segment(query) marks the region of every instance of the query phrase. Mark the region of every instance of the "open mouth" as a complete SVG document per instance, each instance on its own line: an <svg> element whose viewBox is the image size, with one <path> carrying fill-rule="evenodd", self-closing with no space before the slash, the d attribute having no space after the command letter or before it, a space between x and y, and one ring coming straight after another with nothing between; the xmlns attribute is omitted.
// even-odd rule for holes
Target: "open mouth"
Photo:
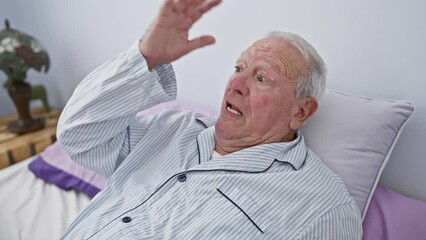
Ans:
<svg viewBox="0 0 426 240"><path fill-rule="evenodd" d="M237 109L229 103L227 103L226 111L227 109L227 111L236 115L241 116L243 115L242 112Z"/></svg>

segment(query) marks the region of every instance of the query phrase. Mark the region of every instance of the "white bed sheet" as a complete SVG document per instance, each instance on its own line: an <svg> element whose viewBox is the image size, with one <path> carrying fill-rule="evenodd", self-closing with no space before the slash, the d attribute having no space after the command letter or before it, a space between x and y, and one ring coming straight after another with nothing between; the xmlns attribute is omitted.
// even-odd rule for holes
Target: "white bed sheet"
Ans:
<svg viewBox="0 0 426 240"><path fill-rule="evenodd" d="M43 240L58 239L63 231L73 220L84 207L89 203L90 199L87 195L73 190L67 191L63 190L52 184L47 183L37 177L27 168L32 159L31 158L1 170L0 171L0 239L25 239Z"/></svg>

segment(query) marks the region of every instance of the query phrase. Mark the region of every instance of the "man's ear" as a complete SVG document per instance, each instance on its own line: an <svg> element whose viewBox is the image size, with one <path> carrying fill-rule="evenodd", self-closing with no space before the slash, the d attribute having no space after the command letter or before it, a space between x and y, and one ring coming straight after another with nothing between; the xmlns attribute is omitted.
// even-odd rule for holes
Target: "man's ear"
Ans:
<svg viewBox="0 0 426 240"><path fill-rule="evenodd" d="M294 130L296 130L303 126L304 122L308 119L317 111L319 104L317 100L311 97L305 97L301 99L299 104L298 105L298 109L297 113L293 116L293 118L290 123L290 128Z"/></svg>

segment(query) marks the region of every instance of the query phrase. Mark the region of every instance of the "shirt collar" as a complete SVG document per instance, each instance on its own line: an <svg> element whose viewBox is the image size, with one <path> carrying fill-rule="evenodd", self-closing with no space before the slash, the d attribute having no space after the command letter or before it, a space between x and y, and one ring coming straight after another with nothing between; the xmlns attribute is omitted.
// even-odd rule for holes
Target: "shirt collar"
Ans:
<svg viewBox="0 0 426 240"><path fill-rule="evenodd" d="M206 117L198 117L197 119L204 124L207 128L201 132L197 137L198 148L200 164L193 166L190 170L230 170L235 171L258 172L266 170L267 168L271 166L274 160L291 164L295 170L299 170L303 164L307 154L307 149L302 134L298 131L296 139L290 142L283 142L264 144L248 148L217 158L210 160L215 146L215 130L214 125L216 121L216 118Z"/></svg>
<svg viewBox="0 0 426 240"><path fill-rule="evenodd" d="M208 117L200 115L201 116L196 117L196 119L200 122L207 128L214 126L217 120L217 117Z"/></svg>

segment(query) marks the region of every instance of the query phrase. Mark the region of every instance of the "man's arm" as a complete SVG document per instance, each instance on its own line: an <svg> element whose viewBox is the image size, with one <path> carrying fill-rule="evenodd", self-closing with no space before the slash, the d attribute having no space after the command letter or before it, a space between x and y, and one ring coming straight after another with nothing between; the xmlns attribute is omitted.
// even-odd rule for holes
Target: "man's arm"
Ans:
<svg viewBox="0 0 426 240"><path fill-rule="evenodd" d="M104 64L87 76L78 86L64 109L58 124L58 140L73 160L84 166L89 168L106 177L110 177L130 151L129 139L131 134L129 126L133 123L136 113L159 103L176 99L176 84L172 67L168 64L195 49L213 43L214 39L210 36L205 36L192 40L187 40L189 28L207 11L218 4L221 0L166 0L154 22L139 44ZM148 121L139 124L150 124ZM139 132L138 136L144 134Z"/></svg>
<svg viewBox="0 0 426 240"><path fill-rule="evenodd" d="M95 171L105 177L109 178L118 166L130 151L129 141L131 136L134 142L134 134L130 132L130 126L134 121L136 113L162 102L176 99L176 84L173 70L171 65L163 65L150 72L145 61L139 51L137 44L134 44L129 50L102 65L87 76L77 87L63 111L59 120L57 134L60 143L74 161ZM149 127L150 123L147 119L139 123L146 125L145 130ZM144 133L138 133L140 137Z"/></svg>

